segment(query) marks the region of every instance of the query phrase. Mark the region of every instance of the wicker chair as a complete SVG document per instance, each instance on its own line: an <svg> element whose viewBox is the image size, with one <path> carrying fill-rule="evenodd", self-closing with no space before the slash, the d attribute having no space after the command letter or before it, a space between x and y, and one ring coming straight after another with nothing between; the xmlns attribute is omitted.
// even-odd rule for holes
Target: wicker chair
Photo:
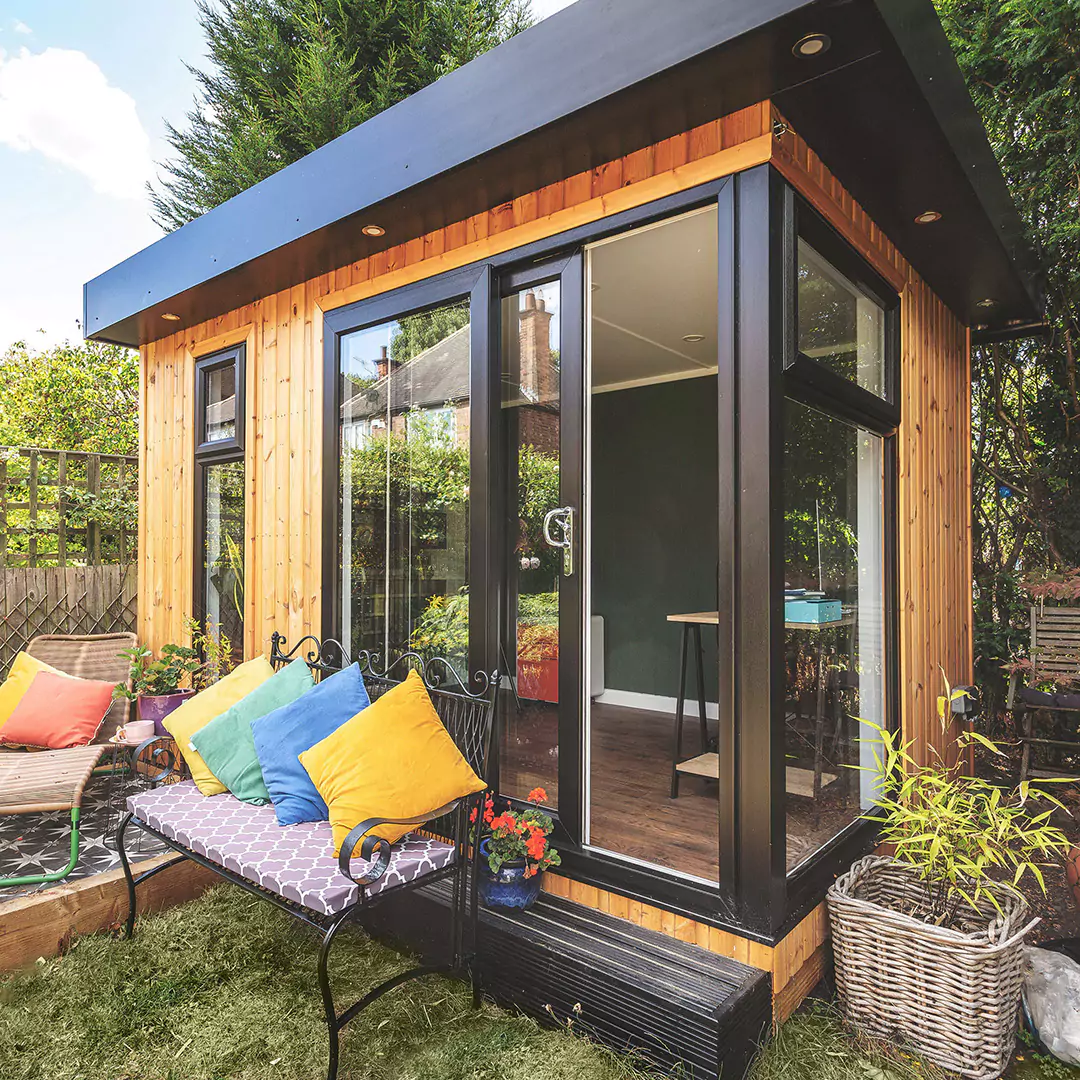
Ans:
<svg viewBox="0 0 1080 1080"><path fill-rule="evenodd" d="M0 815L28 814L67 810L71 813L70 856L67 866L58 872L0 880L0 887L26 886L61 880L69 875L78 861L81 805L84 791L105 748L102 741L107 738L112 724L123 724L127 720L129 703L117 700L111 707L98 730L97 741L89 745L62 750L28 753L13 751L0 754ZM130 666L118 653L137 644L137 637L129 632L99 635L44 635L33 638L26 649L29 654L69 675L112 682L126 681Z"/></svg>

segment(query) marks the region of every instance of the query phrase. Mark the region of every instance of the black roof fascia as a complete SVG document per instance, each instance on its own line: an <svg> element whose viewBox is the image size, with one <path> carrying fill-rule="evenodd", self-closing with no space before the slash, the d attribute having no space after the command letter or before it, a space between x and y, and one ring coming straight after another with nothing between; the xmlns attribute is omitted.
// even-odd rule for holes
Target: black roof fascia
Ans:
<svg viewBox="0 0 1080 1080"><path fill-rule="evenodd" d="M528 134L800 8L808 0L753 0L752 4L689 0L663 6L651 0L581 0L479 57L165 237L87 283L84 293L84 333L134 344L132 317L302 238L308 237Z"/></svg>
<svg viewBox="0 0 1080 1080"><path fill-rule="evenodd" d="M1025 277L1019 221L930 0L755 0L751 3L686 0L659 6L651 0L581 0L166 237L87 284L83 297L86 336L135 345L213 317L764 99L772 98L858 201L953 310L967 323L1030 321L1039 315L1039 296ZM812 61L792 57L792 43L812 30L830 34L832 48ZM946 209L944 222L930 228L914 226L913 215L928 204ZM374 241L359 232L366 221L385 226L387 236ZM989 295L1001 301L989 315L974 302ZM165 311L181 315L178 323L162 323Z"/></svg>

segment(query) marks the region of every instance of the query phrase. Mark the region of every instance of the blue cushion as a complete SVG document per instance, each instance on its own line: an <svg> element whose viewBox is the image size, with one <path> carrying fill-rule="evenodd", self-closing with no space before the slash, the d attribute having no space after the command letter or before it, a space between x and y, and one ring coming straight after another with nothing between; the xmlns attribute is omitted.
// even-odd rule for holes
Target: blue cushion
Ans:
<svg viewBox="0 0 1080 1080"><path fill-rule="evenodd" d="M287 825L328 819L328 809L299 760L299 755L327 737L371 703L356 663L326 678L295 700L250 723L260 767L280 825Z"/></svg>

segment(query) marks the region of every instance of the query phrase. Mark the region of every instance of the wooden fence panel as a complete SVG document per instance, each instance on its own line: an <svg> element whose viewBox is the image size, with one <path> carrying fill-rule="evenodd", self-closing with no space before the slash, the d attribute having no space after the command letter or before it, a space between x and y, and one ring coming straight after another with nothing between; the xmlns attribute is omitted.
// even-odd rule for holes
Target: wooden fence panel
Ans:
<svg viewBox="0 0 1080 1080"><path fill-rule="evenodd" d="M34 637L40 634L95 634L137 630L136 564L125 565L0 568L0 674L6 672L15 656Z"/></svg>
<svg viewBox="0 0 1080 1080"><path fill-rule="evenodd" d="M34 567L133 562L135 555L137 511L137 458L85 452L0 447L0 567Z"/></svg>

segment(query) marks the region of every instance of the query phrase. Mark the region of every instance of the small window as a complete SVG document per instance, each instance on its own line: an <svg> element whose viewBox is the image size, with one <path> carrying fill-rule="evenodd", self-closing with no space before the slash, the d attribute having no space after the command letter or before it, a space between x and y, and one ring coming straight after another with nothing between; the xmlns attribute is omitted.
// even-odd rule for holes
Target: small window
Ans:
<svg viewBox="0 0 1080 1080"><path fill-rule="evenodd" d="M194 616L212 636L228 638L235 661L244 659L246 472L244 448L244 416L245 350L243 345L197 360L195 394L198 445L195 452L196 478L196 512Z"/></svg>
<svg viewBox="0 0 1080 1080"><path fill-rule="evenodd" d="M243 425L238 420L244 416L244 347L240 346L199 360L196 365L196 412L200 453L214 452L215 456L243 450Z"/></svg>
<svg viewBox="0 0 1080 1080"><path fill-rule="evenodd" d="M798 275L797 308L798 349L801 354L875 395L884 398L888 396L885 364L886 312L882 303L848 278L806 240L800 237L798 247Z"/></svg>

